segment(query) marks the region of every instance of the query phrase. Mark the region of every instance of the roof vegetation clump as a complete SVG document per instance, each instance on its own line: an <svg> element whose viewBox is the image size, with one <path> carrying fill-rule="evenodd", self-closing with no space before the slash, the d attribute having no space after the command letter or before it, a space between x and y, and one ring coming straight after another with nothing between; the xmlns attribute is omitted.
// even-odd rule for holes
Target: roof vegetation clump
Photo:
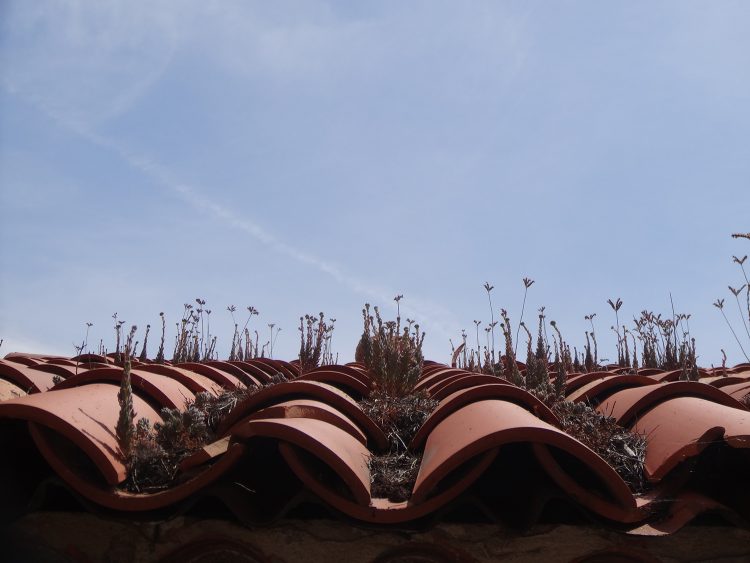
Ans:
<svg viewBox="0 0 750 563"><path fill-rule="evenodd" d="M300 374L306 373L322 365L329 365L335 363L331 347L332 338L336 319L329 319L328 324L324 320L324 313L320 312L317 317L309 314L300 318L300 336L299 367Z"/></svg>
<svg viewBox="0 0 750 563"><path fill-rule="evenodd" d="M644 477L646 442L645 436L621 427L613 418L600 413L586 403L558 400L551 405L551 409L560 421L560 429L564 431L583 443L605 460L622 478L634 493L643 492L646 485Z"/></svg>
<svg viewBox="0 0 750 563"><path fill-rule="evenodd" d="M366 304L363 310L364 328L357 350L356 356L368 369L374 381L375 389L369 396L359 403L363 410L383 431L389 440L389 452L379 455L372 455L369 462L372 495L398 502L408 500L417 477L422 454L409 448L411 440L438 403L425 392L415 392L414 388L421 375L423 363L422 349L425 333L419 331L419 325L409 318L405 326L401 327L400 304L403 295L397 295L394 299L397 305L397 316L395 321L383 322L378 307L374 307L374 316L370 314L370 305Z"/></svg>
<svg viewBox="0 0 750 563"><path fill-rule="evenodd" d="M153 424L146 418L139 419L132 431L132 441L126 457L128 476L123 487L132 492L154 492L165 489L172 485L177 477L180 464L183 460L218 438L217 431L221 422L241 400L256 393L260 388L256 386L241 387L236 389L225 390L217 396L204 391L197 394L194 401L188 401L183 410L163 408L160 413L162 421Z"/></svg>
<svg viewBox="0 0 750 563"><path fill-rule="evenodd" d="M380 391L375 391L366 399L360 402L362 409L386 434L389 444L389 452L371 456L369 464L371 476L371 493L373 497L387 498L395 502L409 500L418 472L422 455L421 451L414 451L409 448L410 443L425 421L439 403L423 391L399 396L390 396Z"/></svg>
<svg viewBox="0 0 750 563"><path fill-rule="evenodd" d="M384 322L377 306L373 308L374 316L370 314L370 305L366 304L362 311L364 323L363 333L358 344L355 357L366 366L374 380L376 389L392 397L401 396L411 393L422 372L423 355L422 346L425 335L415 321L407 318L407 324L401 327L400 302L403 296L399 295L394 298L397 304L398 311L396 320Z"/></svg>
<svg viewBox="0 0 750 563"><path fill-rule="evenodd" d="M462 344L452 352L460 368L491 375L501 375L509 382L528 391L544 402L558 418L560 429L586 445L606 461L618 473L635 493L644 490L645 437L618 425L614 419L600 413L586 403L575 403L564 399L568 376L572 373L600 370L598 348L593 321L595 313L584 318L591 323L591 331L587 331L582 363L577 353L564 339L555 320L548 322L553 330L547 335L545 307L540 307L534 346L534 336L522 319L519 323L514 344L511 320L507 310L500 309L500 326L505 342L505 354L495 360L494 345L489 342L494 318L485 332L489 340L483 350L479 346L479 321L474 321L477 328L477 348L467 351L467 339L464 331ZM653 315L647 330L636 324L644 336L638 336L649 345L644 346L644 363L650 353L661 365L675 370L679 365L683 370L683 380L698 377L695 362L695 342L689 343L685 330L680 344L676 337L676 322L662 322ZM618 362L621 367L631 367L627 335L631 333L623 326L620 332L612 327L618 338ZM517 361L518 336L522 328L526 335L526 364ZM607 301L614 311L618 325L622 299ZM525 308L528 290L534 282L528 278L523 278L524 291L522 312ZM486 282L484 287L489 296L493 286ZM687 321L690 315L680 315L676 321ZM637 356L633 364L637 370Z"/></svg>

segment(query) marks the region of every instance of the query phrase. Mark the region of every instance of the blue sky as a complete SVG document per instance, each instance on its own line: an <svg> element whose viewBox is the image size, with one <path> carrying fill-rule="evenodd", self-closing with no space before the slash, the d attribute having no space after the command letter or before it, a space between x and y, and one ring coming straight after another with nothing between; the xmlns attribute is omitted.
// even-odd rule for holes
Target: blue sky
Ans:
<svg viewBox="0 0 750 563"><path fill-rule="evenodd" d="M85 2L5 1L0 8L0 337L5 339L0 355L16 350L71 354L92 321L90 343L113 345L112 312L131 325L157 324L162 310L172 327L186 302L206 298L222 356L228 352L232 323L226 305L256 306L255 329L281 325L274 356L292 359L298 350L298 317L320 311L337 319L333 350L349 361L361 330L361 307L368 301L392 314L395 294L404 294L403 310L426 328L425 356L446 362L462 328L471 331L474 319L490 319L483 282L494 284L493 302L519 318L525 275L533 279L526 311L543 306L573 344L583 342L584 316L595 312L602 356L612 357L615 343L607 298L623 298L622 318L630 319L644 309L670 314L670 291L678 312L689 313L701 364L720 363L722 346L733 364L743 359L713 301L740 284L741 274L730 258L750 253L747 241L730 239L731 232L750 232L750 5L745 2ZM727 299L727 314L742 331L735 304Z"/></svg>

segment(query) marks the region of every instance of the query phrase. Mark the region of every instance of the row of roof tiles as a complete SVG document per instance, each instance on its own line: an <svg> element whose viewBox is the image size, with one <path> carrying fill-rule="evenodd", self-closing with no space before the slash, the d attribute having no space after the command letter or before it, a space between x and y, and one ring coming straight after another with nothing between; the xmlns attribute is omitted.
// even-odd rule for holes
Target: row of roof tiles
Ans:
<svg viewBox="0 0 750 563"><path fill-rule="evenodd" d="M156 493L132 494L119 487L128 476L114 432L119 410L117 395L122 372L111 357L90 354L71 358L9 353L0 363L0 442L20 429L9 421L21 421L28 431L19 439L34 447L61 480L86 500L115 511L142 512L163 509L207 493L221 498L241 519L262 520L298 502L288 492L293 489L359 521L384 524L414 522L440 513L445 507L467 499L506 470L503 466L530 462L536 467L540 482L526 482L526 490L514 490L514 482L495 487L497 495L483 493L479 502L491 512L507 493L521 496L526 504L544 505L550 498L561 497L590 514L639 534L672 533L703 511L718 511L736 523L750 518L750 414L743 400L750 394L750 364L722 370L702 370L700 382L679 381L680 371L642 370L631 376L619 368L569 376L566 387L567 400L588 402L600 412L614 417L621 425L646 436L645 476L652 486L648 493L635 496L617 473L600 456L560 429L554 413L532 394L501 379L426 361L418 387L440 402L409 446L424 453L410 500L401 503L371 496L369 456L387 451L388 442L382 430L363 412L357 401L369 394L374 384L363 365L355 363L318 368L299 377L297 363L266 359L237 362L214 361L173 365L134 361L131 376L136 417L161 422L160 408L182 408L200 392L215 394L243 385L269 385L240 402L219 427L220 439L184 460L176 486ZM526 462L515 459L513 445L524 448ZM24 459L4 459L23 470ZM233 485L259 493L243 496Z"/></svg>

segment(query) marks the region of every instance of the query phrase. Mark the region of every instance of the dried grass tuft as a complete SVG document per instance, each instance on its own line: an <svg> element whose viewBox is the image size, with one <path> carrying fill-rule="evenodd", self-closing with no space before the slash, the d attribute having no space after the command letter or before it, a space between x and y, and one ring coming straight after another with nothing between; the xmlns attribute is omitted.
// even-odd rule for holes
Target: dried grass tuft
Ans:
<svg viewBox="0 0 750 563"><path fill-rule="evenodd" d="M163 408L161 412L162 422L151 425L147 419L140 419L136 425L127 460L128 476L123 487L130 492L143 493L154 492L165 489L172 485L177 476L180 462L217 438L216 432L222 420L245 398L257 393L259 387L251 386L228 390L216 396L206 392L198 393L193 402L187 403L184 410Z"/></svg>
<svg viewBox="0 0 750 563"><path fill-rule="evenodd" d="M407 501L411 496L419 469L422 455L408 451L403 451L376 456L371 456L369 464L371 479L371 494L373 498L386 498L393 502L400 502Z"/></svg>
<svg viewBox="0 0 750 563"><path fill-rule="evenodd" d="M560 428L587 446L605 460L623 479L634 493L644 492L645 487L644 470L646 446L646 437L628 430L618 425L615 419L600 413L587 404L567 401L557 401L550 405L551 409L560 421Z"/></svg>
<svg viewBox="0 0 750 563"><path fill-rule="evenodd" d="M423 357L422 348L425 335L415 321L407 318L407 324L402 327L399 307L396 320L384 322L377 307L373 308L375 316L370 315L370 305L366 303L363 311L364 329L355 353L355 359L365 364L369 371L377 389L392 396L405 396L412 392L422 372ZM398 308L402 294L394 298Z"/></svg>
<svg viewBox="0 0 750 563"><path fill-rule="evenodd" d="M149 421L145 418L138 421L132 446L127 461L128 476L123 486L126 490L136 493L145 493L156 492L166 489L173 481L177 472L180 460L178 456L163 448L156 439L156 432L152 429Z"/></svg>
<svg viewBox="0 0 750 563"><path fill-rule="evenodd" d="M391 396L379 391L374 391L370 396L359 403L363 411L381 428L388 438L391 451L402 450L407 450L409 444L427 418L437 406L438 402L430 397L425 391L403 396Z"/></svg>
<svg viewBox="0 0 750 563"><path fill-rule="evenodd" d="M432 399L425 391L401 396L392 396L380 391L375 391L366 399L360 402L361 408L383 431L389 439L389 453L371 456L369 463L371 478L371 493L373 497L387 498L394 502L401 502L409 499L415 483L421 461L422 453L409 450L409 444L425 421L438 405L438 401Z"/></svg>
<svg viewBox="0 0 750 563"><path fill-rule="evenodd" d="M207 392L197 393L193 406L202 412L205 418L205 423L209 433L215 434L221 421L244 399L258 392L260 388L256 386L252 386L246 387L242 386L235 389L229 390L224 390L220 395L215 396Z"/></svg>

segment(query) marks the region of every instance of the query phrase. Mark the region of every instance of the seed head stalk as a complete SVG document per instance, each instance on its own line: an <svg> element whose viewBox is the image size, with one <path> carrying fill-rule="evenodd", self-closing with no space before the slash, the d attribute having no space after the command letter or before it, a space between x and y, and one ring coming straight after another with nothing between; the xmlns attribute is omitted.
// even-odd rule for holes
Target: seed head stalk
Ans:
<svg viewBox="0 0 750 563"><path fill-rule="evenodd" d="M743 289L745 289L746 285L744 285L737 289L730 286L728 288L735 298L740 316L742 320L748 338L750 338L750 332L747 322L744 317L744 312L742 311L742 307L739 300L739 294L743 292Z"/></svg>
<svg viewBox="0 0 750 563"><path fill-rule="evenodd" d="M734 329L729 321L726 316L723 310L724 304L724 299L718 299L714 304L720 311L723 317L739 346L745 359L750 362L750 358L745 351Z"/></svg>
<svg viewBox="0 0 750 563"><path fill-rule="evenodd" d="M518 337L520 329L520 323L523 322L525 307L526 300L529 287L534 284L534 280L524 277L523 282L525 290L524 291L524 295L519 323L517 330L514 350L514 358L517 354Z"/></svg>

